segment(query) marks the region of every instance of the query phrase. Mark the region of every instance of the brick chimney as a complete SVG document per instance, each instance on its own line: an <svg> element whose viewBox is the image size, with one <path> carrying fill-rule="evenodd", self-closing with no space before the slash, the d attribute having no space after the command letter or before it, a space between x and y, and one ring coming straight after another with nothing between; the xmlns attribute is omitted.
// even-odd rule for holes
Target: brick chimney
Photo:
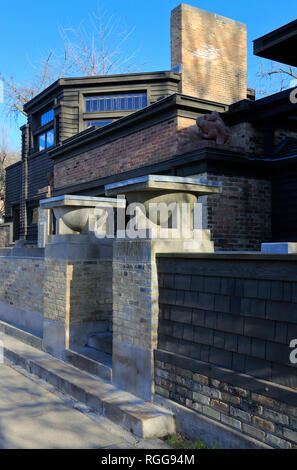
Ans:
<svg viewBox="0 0 297 470"><path fill-rule="evenodd" d="M247 68L247 48L246 25L241 23L185 4L181 4L171 11L171 64L172 68L182 64L182 74L181 93L226 104L230 104L247 97L247 86L246 82Z"/></svg>

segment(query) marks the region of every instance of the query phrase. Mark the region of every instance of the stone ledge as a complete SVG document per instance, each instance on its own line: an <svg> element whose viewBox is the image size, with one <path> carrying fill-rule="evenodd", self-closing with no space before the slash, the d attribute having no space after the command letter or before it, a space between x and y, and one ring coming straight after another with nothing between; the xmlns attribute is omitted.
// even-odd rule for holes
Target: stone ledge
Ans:
<svg viewBox="0 0 297 470"><path fill-rule="evenodd" d="M2 335L4 358L22 367L53 385L59 390L81 401L93 410L98 412L129 431L144 439L155 437L161 437L175 432L175 423L174 416L171 412L156 405L145 401L104 381L82 371L46 353L25 344L7 335Z"/></svg>

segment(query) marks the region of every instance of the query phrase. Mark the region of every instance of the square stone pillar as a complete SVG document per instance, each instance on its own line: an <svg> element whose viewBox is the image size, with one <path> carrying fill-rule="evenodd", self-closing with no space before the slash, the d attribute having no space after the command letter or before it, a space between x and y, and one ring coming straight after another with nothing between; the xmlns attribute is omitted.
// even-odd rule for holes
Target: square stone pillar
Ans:
<svg viewBox="0 0 297 470"><path fill-rule="evenodd" d="M38 209L38 247L41 248L45 248L45 247L48 242L48 238L50 234L50 209L44 209L40 206Z"/></svg>
<svg viewBox="0 0 297 470"><path fill-rule="evenodd" d="M117 207L122 203L118 199L96 198L91 198L72 196L63 196L42 201L42 210L54 210L57 220L58 233L49 237L48 243L45 248L44 316L43 335L43 349L56 357L65 359L65 350L73 347L86 345L88 334L100 332L100 322L112 321L112 240L106 239L97 239L95 232L95 217L94 210L98 208L103 210L109 207ZM126 201L122 201L123 206Z"/></svg>
<svg viewBox="0 0 297 470"><path fill-rule="evenodd" d="M209 231L201 228L198 238L186 239L181 236L177 238L155 238L151 229L145 230L143 238L130 239L126 230L125 238L116 240L114 244L113 257L113 355L112 370L113 382L120 387L150 401L154 389L154 351L157 347L159 307L158 300L158 279L156 261L156 254L161 253L214 252ZM195 179L152 175L111 185L105 187L107 195L126 194L127 205L141 202L145 213L140 221L141 226L149 216L149 206L151 202L155 203L170 204L175 201L179 203L187 203L192 206L197 197L202 195L220 193L220 187L213 185L206 185ZM150 228L157 228L159 223L164 225L166 216L150 220ZM168 231L172 236L173 227ZM193 235L197 234L193 227ZM130 212L128 205L126 211Z"/></svg>

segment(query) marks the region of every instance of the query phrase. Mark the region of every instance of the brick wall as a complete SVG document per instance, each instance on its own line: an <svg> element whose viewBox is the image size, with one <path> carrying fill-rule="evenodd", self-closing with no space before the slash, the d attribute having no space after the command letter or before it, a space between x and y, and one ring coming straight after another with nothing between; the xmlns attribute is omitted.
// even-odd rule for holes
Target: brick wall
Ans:
<svg viewBox="0 0 297 470"><path fill-rule="evenodd" d="M81 183L123 172L167 159L176 154L178 149L177 128L177 118L172 119L139 131L103 145L98 144L97 148L83 153L72 158L55 164L54 169L54 173L55 189L75 184L79 181Z"/></svg>
<svg viewBox="0 0 297 470"><path fill-rule="evenodd" d="M44 297L44 317L48 319L63 322L79 323L82 322L93 322L101 320L111 320L112 310L112 287L111 283L112 275L112 264L110 260L68 261L46 258L46 267Z"/></svg>
<svg viewBox="0 0 297 470"><path fill-rule="evenodd" d="M157 279L153 264L150 262L145 263L139 262L130 263L118 261L114 261L113 294L114 301L113 310L113 331L115 339L124 343L136 345L145 348L155 348L157 344L157 325L154 321L155 326L152 330L151 317L151 312L153 300L150 297L150 293L155 292L155 320L157 320Z"/></svg>
<svg viewBox="0 0 297 470"><path fill-rule="evenodd" d="M164 398L169 398L180 403L189 408L248 436L263 442L274 448L288 449L297 447L297 417L296 392L289 395L293 406L279 399L274 399L253 391L253 387L235 386L232 377L221 380L188 370L182 366L181 361L179 365L172 364L171 358L167 360L166 355L158 352L157 356L160 360L155 360L155 370L156 392ZM212 370L214 376L216 371L218 376L222 375L219 370Z"/></svg>
<svg viewBox="0 0 297 470"><path fill-rule="evenodd" d="M181 93L188 95L219 102L229 104L246 98L247 92L246 78L247 66L246 25L230 19L187 5L181 4L172 11L171 16L171 62L172 68L182 63L182 78Z"/></svg>
<svg viewBox="0 0 297 470"><path fill-rule="evenodd" d="M158 351L155 356L155 368L156 392L249 435L266 442L274 447L297 447L297 391L297 381L296 366L289 362L290 349L289 344L292 339L297 338L297 299L295 294L297 286L296 267L297 260L288 261L255 255L249 259L235 255L211 255L192 258L158 258L159 298L160 305Z"/></svg>
<svg viewBox="0 0 297 470"><path fill-rule="evenodd" d="M286 138L292 138L297 139L297 132L285 129L277 129L275 130L274 139L274 145L277 146L283 142Z"/></svg>
<svg viewBox="0 0 297 470"><path fill-rule="evenodd" d="M40 259L24 258L14 258L0 257L0 299L10 305L38 312L43 312L43 292L44 270L44 261Z"/></svg>
<svg viewBox="0 0 297 470"><path fill-rule="evenodd" d="M150 401L153 384L153 351L157 345L158 313L158 287L155 257L153 253L153 241L143 239L127 240L118 240L114 243L113 273L113 382L122 388Z"/></svg>
<svg viewBox="0 0 297 470"><path fill-rule="evenodd" d="M252 155L258 154L262 155L264 150L264 141L263 132L255 127L252 123L248 122L241 122L230 127L230 144L235 147L241 147L247 153L254 154Z"/></svg>
<svg viewBox="0 0 297 470"><path fill-rule="evenodd" d="M81 183L130 170L168 159L172 157L207 145L207 143L193 140L192 133L195 128L195 120L189 118L180 117L139 131L81 154L55 164L55 189L76 184L78 180ZM271 240L271 181L247 176L210 173L200 173L199 177L222 183L222 194L218 196L205 198L208 226L211 230L216 250L259 250L261 242Z"/></svg>
<svg viewBox="0 0 297 470"><path fill-rule="evenodd" d="M198 176L202 179L221 183L222 187L222 193L218 196L212 197L208 196L202 199L205 205L205 213L208 227L211 231L211 236L215 246L215 250L232 251L257 251L261 249L261 243L270 240L272 235L271 230L271 181L260 178L248 177L208 172L209 173L202 173Z"/></svg>

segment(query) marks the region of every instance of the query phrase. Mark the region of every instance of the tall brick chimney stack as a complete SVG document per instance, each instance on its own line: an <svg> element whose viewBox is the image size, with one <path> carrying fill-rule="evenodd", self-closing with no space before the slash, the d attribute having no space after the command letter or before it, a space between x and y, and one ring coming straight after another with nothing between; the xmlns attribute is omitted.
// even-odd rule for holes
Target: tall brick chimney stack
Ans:
<svg viewBox="0 0 297 470"><path fill-rule="evenodd" d="M230 104L247 97L247 85L246 81L247 69L247 45L246 24L235 21L185 4L181 4L171 11L171 62L172 68L182 64L182 74L181 93L226 104Z"/></svg>

